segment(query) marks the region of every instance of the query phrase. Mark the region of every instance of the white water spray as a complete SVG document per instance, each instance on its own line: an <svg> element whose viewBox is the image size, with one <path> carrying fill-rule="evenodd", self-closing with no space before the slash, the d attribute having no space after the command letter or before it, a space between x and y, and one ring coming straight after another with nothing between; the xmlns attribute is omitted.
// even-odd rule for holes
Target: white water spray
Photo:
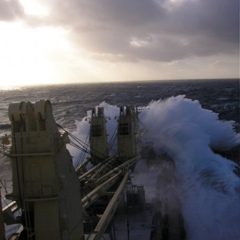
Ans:
<svg viewBox="0 0 240 240"><path fill-rule="evenodd" d="M162 101L161 100L152 102L146 107L142 111L139 116L140 121L147 130L143 140L153 142L156 153L160 153L164 149L175 161L179 195L182 203L183 213L188 240L211 240L215 239L222 240L240 240L240 180L235 172L237 165L231 161L216 154L211 150L213 149L221 151L228 150L240 144L239 135L234 132L233 125L231 121L226 122L218 120L218 115L209 110L203 109L198 101L193 101L182 96L178 96ZM117 125L115 118L118 114L118 108L105 103L99 104L105 108L105 116L112 118L107 122L107 127L110 140ZM74 134L84 141L88 133L89 125L85 120L80 122L76 122L77 130ZM76 159L77 153L70 149L72 154Z"/></svg>

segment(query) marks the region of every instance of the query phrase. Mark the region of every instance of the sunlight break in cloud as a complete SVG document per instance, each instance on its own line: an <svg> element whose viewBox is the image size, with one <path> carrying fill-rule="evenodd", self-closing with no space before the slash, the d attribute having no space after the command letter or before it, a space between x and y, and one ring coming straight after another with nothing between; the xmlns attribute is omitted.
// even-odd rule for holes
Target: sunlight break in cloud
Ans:
<svg viewBox="0 0 240 240"><path fill-rule="evenodd" d="M22 6L23 6L24 12L25 14L30 15L42 16L46 16L50 14L50 10L46 5L42 5L41 3L37 1L27 0L19 0Z"/></svg>
<svg viewBox="0 0 240 240"><path fill-rule="evenodd" d="M4 82L9 81L15 84L18 80L22 83L34 81L39 83L48 82L108 81L121 80L157 79L188 78L216 78L239 77L239 21L238 13L239 5L238 0L221 1L217 0L130 0L107 0L99 1L71 0L67 1L47 0L36 1L24 0L2 0L0 4L0 28L1 32L0 47L1 51L0 60L1 65L4 69ZM191 62L191 66L187 67L183 62ZM173 62L178 62L177 69L175 64L167 64ZM216 63L221 61L221 67Z"/></svg>

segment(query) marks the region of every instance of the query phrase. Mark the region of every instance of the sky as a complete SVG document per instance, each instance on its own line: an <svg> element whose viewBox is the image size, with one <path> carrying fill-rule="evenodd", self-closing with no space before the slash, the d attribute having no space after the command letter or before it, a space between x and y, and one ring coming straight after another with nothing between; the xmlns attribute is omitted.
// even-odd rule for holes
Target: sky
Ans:
<svg viewBox="0 0 240 240"><path fill-rule="evenodd" d="M222 78L239 78L239 0L233 0L0 0L0 86L58 83L69 83L146 80Z"/></svg>

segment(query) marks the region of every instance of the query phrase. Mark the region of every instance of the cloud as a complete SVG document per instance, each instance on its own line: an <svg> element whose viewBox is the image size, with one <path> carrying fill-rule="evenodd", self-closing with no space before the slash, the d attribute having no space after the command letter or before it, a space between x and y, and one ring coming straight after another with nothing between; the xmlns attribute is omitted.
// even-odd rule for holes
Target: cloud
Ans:
<svg viewBox="0 0 240 240"><path fill-rule="evenodd" d="M21 5L18 0L1 0L0 3L0 22L3 21L11 21L15 19L19 16L22 16L23 14L23 10Z"/></svg>
<svg viewBox="0 0 240 240"><path fill-rule="evenodd" d="M44 18L35 18L31 16L25 17L25 21L32 26L45 25L59 26L69 29L71 42L75 44L76 48L83 49L89 53L89 56L102 61L118 62L125 61L134 62L147 60L159 62L168 62L195 57L204 57L224 54L237 55L239 45L238 0L131 0L71 0L67 1L61 0L41 0L50 8L50 14ZM13 4L13 1L4 1L5 9L7 5Z"/></svg>

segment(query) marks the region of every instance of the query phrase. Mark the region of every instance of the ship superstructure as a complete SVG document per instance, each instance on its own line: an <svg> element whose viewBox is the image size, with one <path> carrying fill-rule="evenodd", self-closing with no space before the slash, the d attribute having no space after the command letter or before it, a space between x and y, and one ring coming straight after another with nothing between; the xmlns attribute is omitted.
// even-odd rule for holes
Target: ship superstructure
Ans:
<svg viewBox="0 0 240 240"><path fill-rule="evenodd" d="M9 109L9 118L11 122L11 148L4 154L11 158L12 170L12 193L5 196L13 202L4 208L0 215L0 227L3 228L2 219L9 224L20 223L22 227L21 232L10 239L46 240L51 239L62 240L93 239L140 239L138 234L130 234L130 220L134 226L134 217L137 225L142 226L144 221L147 227L142 229L142 235L146 239L172 239L165 229L169 229L163 221L162 210L166 203L146 203L144 186L135 185L131 177L135 166L140 158L138 146L139 140L139 125L137 109L131 106L121 106L119 111L117 133L117 143L118 153L115 157L109 154L108 136L106 128L106 120L103 107L93 108L90 121L89 156L74 169L72 159L66 147L72 140L67 132L60 132L53 116L51 102L42 100L35 103L25 102L10 104ZM174 222L175 240L184 238L182 232L183 226L178 219ZM123 224L122 215L128 216L125 223L127 236L120 233L118 225ZM15 209L21 209L21 215L17 219L14 215ZM145 216L143 220L139 220L141 215ZM166 218L167 213L166 206L164 212ZM160 220L155 220L157 215ZM85 152L87 148L83 147Z"/></svg>

